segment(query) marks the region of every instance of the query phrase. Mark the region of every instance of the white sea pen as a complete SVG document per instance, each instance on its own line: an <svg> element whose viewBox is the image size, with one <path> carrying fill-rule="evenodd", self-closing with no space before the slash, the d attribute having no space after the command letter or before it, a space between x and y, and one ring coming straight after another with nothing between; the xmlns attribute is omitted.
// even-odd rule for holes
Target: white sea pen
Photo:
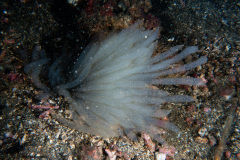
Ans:
<svg viewBox="0 0 240 160"><path fill-rule="evenodd" d="M178 45L159 55L151 57L157 45L159 30L145 30L139 27L141 22L138 22L128 28L111 35L106 39L101 42L89 45L71 66L67 67L65 60L66 55L59 58L49 67L48 73L48 77L51 87L51 89L40 81L39 76L42 66L49 62L49 59L43 56L44 51L40 49L35 49L34 57L34 61L25 67L25 72L31 75L33 83L38 87L44 91L47 96L55 92L67 98L73 113L71 121L66 119L60 114L54 113L53 116L64 124L79 131L101 136L105 138L122 136L126 134L131 136L132 139L136 138L134 135L139 132L145 132L149 134L158 141L163 141L157 134L160 133L160 128L164 128L179 133L179 129L173 124L159 119L168 115L171 111L161 109L161 104L168 102L190 102L194 100L192 97L185 95L174 95L158 89L152 86L167 85L195 85L200 86L205 84L201 79L191 78L161 78L161 76L182 72L196 67L206 63L207 57L202 57L195 61L178 67L173 67L175 63L183 59L189 55L198 51L197 46L191 46L182 50L183 45ZM181 50L180 54L173 55ZM41 52L42 57L38 56Z"/></svg>

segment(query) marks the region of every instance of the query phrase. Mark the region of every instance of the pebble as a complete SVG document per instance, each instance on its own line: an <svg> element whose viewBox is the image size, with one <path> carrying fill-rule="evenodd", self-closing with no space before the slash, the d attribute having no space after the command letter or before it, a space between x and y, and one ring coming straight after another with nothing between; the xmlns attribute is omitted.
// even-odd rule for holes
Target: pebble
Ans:
<svg viewBox="0 0 240 160"><path fill-rule="evenodd" d="M166 160L166 154L161 153L157 152L156 155L156 159L159 160Z"/></svg>
<svg viewBox="0 0 240 160"><path fill-rule="evenodd" d="M202 127L204 128L200 128L198 132L198 134L202 137L206 136L208 134L207 129L208 128Z"/></svg>
<svg viewBox="0 0 240 160"><path fill-rule="evenodd" d="M207 142L208 144L208 139L206 138L200 137L200 136L196 138L195 141L206 144Z"/></svg>

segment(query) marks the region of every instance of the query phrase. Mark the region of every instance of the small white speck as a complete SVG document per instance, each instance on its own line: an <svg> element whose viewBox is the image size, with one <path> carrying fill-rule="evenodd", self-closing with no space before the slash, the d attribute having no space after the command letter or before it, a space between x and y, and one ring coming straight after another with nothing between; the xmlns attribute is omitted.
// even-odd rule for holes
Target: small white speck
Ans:
<svg viewBox="0 0 240 160"><path fill-rule="evenodd" d="M24 144L24 143L26 140L27 135L25 134L20 141L20 145Z"/></svg>
<svg viewBox="0 0 240 160"><path fill-rule="evenodd" d="M56 102L52 100L47 101L51 104L56 104Z"/></svg>
<svg viewBox="0 0 240 160"><path fill-rule="evenodd" d="M231 100L232 95L225 95L224 98L228 101L230 98Z"/></svg>
<svg viewBox="0 0 240 160"><path fill-rule="evenodd" d="M202 137L206 136L208 134L207 129L208 128L203 128L205 127L201 128L200 128L198 132L198 134Z"/></svg>
<svg viewBox="0 0 240 160"><path fill-rule="evenodd" d="M165 160L166 158L166 154L160 153L156 153L156 159L159 160Z"/></svg>
<svg viewBox="0 0 240 160"><path fill-rule="evenodd" d="M71 149L75 149L75 144L72 143L69 145Z"/></svg>
<svg viewBox="0 0 240 160"><path fill-rule="evenodd" d="M5 137L7 137L7 138L13 135L9 132L7 132L6 134L5 132Z"/></svg>
<svg viewBox="0 0 240 160"><path fill-rule="evenodd" d="M229 51L231 48L231 46L229 45L226 46L226 51Z"/></svg>
<svg viewBox="0 0 240 160"><path fill-rule="evenodd" d="M168 41L170 41L170 42L175 40L175 38L173 37L171 38L169 38Z"/></svg>

